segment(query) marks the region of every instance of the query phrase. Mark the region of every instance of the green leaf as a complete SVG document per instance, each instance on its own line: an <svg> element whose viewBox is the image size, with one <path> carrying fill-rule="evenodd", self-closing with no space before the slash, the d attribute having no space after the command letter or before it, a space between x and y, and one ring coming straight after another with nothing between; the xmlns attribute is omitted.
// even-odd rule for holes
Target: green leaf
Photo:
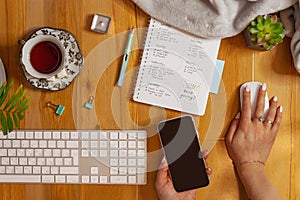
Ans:
<svg viewBox="0 0 300 200"><path fill-rule="evenodd" d="M28 104L25 105L21 108L19 109L17 113L19 113L23 112L27 109L28 109L30 105Z"/></svg>
<svg viewBox="0 0 300 200"><path fill-rule="evenodd" d="M264 38L264 34L262 32L258 32L260 33L257 33L257 37L260 38Z"/></svg>
<svg viewBox="0 0 300 200"><path fill-rule="evenodd" d="M4 110L5 110L13 103L17 96L22 87L22 85L20 85L20 86L17 90L11 97L7 102L3 109Z"/></svg>
<svg viewBox="0 0 300 200"><path fill-rule="evenodd" d="M0 113L1 123L3 135L7 135L7 122L2 110L0 110Z"/></svg>
<svg viewBox="0 0 300 200"><path fill-rule="evenodd" d="M14 127L19 128L19 120L24 120L24 116L23 112L29 107L28 101L29 102L30 97L26 97L24 101L23 99L26 94L26 90L22 90L23 86L21 85L18 87L16 91L12 94L10 98L8 98L8 96L13 86L13 82L12 82L7 86L5 85L8 83L3 83L1 87L0 88L0 121L2 132L5 135L13 130ZM5 102L5 104L1 109L1 107Z"/></svg>
<svg viewBox="0 0 300 200"><path fill-rule="evenodd" d="M254 21L251 21L250 25L251 23L251 26L256 27L257 24L255 20L252 20Z"/></svg>
<svg viewBox="0 0 300 200"><path fill-rule="evenodd" d="M24 119L24 115L20 113L17 113L18 118L21 120L23 120Z"/></svg>
<svg viewBox="0 0 300 200"><path fill-rule="evenodd" d="M0 97L2 97L2 95L6 86L7 82L6 81L4 82L3 83L0 88Z"/></svg>
<svg viewBox="0 0 300 200"><path fill-rule="evenodd" d="M29 97L25 97L27 98L21 103L17 106L13 112L19 112L19 111L24 109L22 108L26 105L30 98L30 96L27 96Z"/></svg>
<svg viewBox="0 0 300 200"><path fill-rule="evenodd" d="M2 105L6 99L6 97L7 97L9 92L13 86L13 82L12 81L4 91L0 99L0 105Z"/></svg>
<svg viewBox="0 0 300 200"><path fill-rule="evenodd" d="M17 127L15 128L19 128L19 121L16 113L13 112L12 114L15 126Z"/></svg>
<svg viewBox="0 0 300 200"><path fill-rule="evenodd" d="M13 129L13 121L10 115L11 114L7 112L6 114L7 120L7 124L8 132L11 132Z"/></svg>
<svg viewBox="0 0 300 200"><path fill-rule="evenodd" d="M258 16L257 19L257 23L260 24L264 24L264 20L263 16Z"/></svg>
<svg viewBox="0 0 300 200"><path fill-rule="evenodd" d="M258 25L256 26L258 30L262 31L264 29L264 25L260 24L256 24Z"/></svg>
<svg viewBox="0 0 300 200"><path fill-rule="evenodd" d="M253 27L249 29L249 32L252 34L256 34L260 31L256 28Z"/></svg>
<svg viewBox="0 0 300 200"><path fill-rule="evenodd" d="M267 17L264 22L264 26L269 26L271 23L271 18L269 17Z"/></svg>
<svg viewBox="0 0 300 200"><path fill-rule="evenodd" d="M20 95L15 98L10 107L8 110L9 113L13 108L15 108L15 107L21 100L25 95L26 94L26 90L24 90Z"/></svg>

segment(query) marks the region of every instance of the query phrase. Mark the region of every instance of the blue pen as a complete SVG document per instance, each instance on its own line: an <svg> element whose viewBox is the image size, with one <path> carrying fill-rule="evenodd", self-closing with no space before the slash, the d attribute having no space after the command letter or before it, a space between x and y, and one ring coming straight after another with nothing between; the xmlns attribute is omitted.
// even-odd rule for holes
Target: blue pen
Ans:
<svg viewBox="0 0 300 200"><path fill-rule="evenodd" d="M123 84L124 79L129 58L132 44L134 36L134 29L133 26L128 36L127 44L125 50L124 54L121 68L118 81L117 84L117 86L121 87Z"/></svg>

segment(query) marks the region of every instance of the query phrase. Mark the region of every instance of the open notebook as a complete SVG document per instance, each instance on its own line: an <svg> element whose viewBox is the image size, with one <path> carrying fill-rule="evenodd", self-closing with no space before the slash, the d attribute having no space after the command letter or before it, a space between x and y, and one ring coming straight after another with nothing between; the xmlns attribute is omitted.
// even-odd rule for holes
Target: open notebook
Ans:
<svg viewBox="0 0 300 200"><path fill-rule="evenodd" d="M134 101L153 105L192 114L200 115L204 114L212 82L220 43L220 40L207 40L192 36L160 22L152 18L150 20L149 27L145 43L133 97Z"/></svg>

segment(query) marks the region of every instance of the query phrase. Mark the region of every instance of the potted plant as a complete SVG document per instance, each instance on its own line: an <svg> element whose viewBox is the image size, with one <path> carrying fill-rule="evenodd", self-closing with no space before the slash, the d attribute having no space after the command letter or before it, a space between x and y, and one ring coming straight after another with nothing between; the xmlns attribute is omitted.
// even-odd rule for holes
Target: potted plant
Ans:
<svg viewBox="0 0 300 200"><path fill-rule="evenodd" d="M29 96L25 98L26 90L22 90L23 85L20 85L16 91L10 96L9 94L14 84L12 81L7 87L7 82L3 82L3 83L0 88L0 122L3 135L5 135L9 132L10 132L15 128L13 127L19 128L19 120L22 120L24 117L23 113L29 106L28 102L30 98Z"/></svg>
<svg viewBox="0 0 300 200"><path fill-rule="evenodd" d="M244 32L246 43L249 48L260 50L270 50L274 48L275 46L283 41L285 31L282 24L279 20L276 14L271 15L259 16L257 18L251 21L249 25Z"/></svg>

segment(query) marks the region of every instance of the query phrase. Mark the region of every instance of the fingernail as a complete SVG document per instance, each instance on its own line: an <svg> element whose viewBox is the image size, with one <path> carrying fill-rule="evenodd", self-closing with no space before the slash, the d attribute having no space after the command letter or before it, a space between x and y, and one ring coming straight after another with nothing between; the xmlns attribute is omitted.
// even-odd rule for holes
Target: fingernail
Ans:
<svg viewBox="0 0 300 200"><path fill-rule="evenodd" d="M277 102L278 101L278 97L276 96L274 96L273 99L274 102Z"/></svg>
<svg viewBox="0 0 300 200"><path fill-rule="evenodd" d="M160 164L164 163L165 159L165 155L162 159Z"/></svg>
<svg viewBox="0 0 300 200"><path fill-rule="evenodd" d="M212 169L209 167L207 167L206 170L207 173L210 174L212 173Z"/></svg>
<svg viewBox="0 0 300 200"><path fill-rule="evenodd" d="M262 91L266 91L266 83L263 83L262 86Z"/></svg>
<svg viewBox="0 0 300 200"><path fill-rule="evenodd" d="M208 150L204 150L203 153L203 157L204 157L208 156L209 152Z"/></svg>
<svg viewBox="0 0 300 200"><path fill-rule="evenodd" d="M239 111L235 117L235 119L239 119L240 117L240 113Z"/></svg>
<svg viewBox="0 0 300 200"><path fill-rule="evenodd" d="M281 105L279 108L280 113L282 113L283 109L283 107Z"/></svg>
<svg viewBox="0 0 300 200"><path fill-rule="evenodd" d="M248 85L247 85L245 89L246 92L250 92L250 89Z"/></svg>

